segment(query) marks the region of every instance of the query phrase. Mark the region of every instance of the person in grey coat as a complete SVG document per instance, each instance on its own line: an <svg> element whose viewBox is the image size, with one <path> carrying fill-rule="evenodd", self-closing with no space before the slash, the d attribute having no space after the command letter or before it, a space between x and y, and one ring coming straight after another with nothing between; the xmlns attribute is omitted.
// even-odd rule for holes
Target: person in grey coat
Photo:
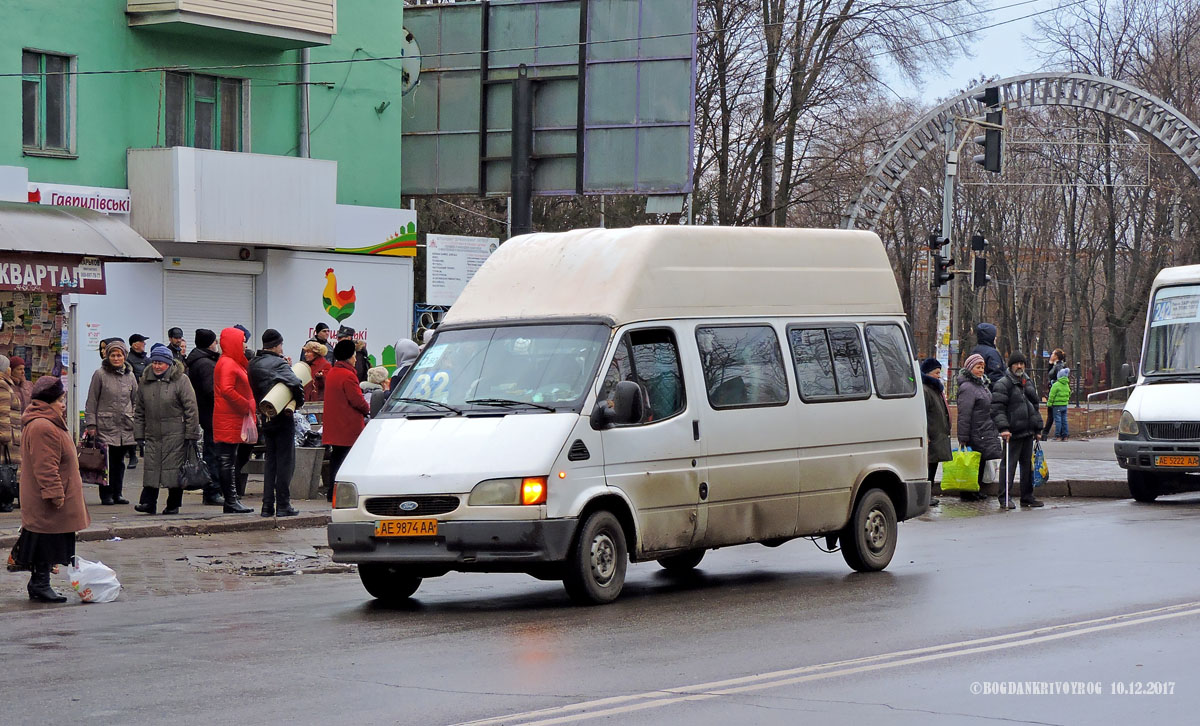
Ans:
<svg viewBox="0 0 1200 726"><path fill-rule="evenodd" d="M928 476L932 489L939 464L953 459L950 441L950 422L947 404L944 397L944 386L941 380L941 363L935 358L928 358L921 363L922 378L927 424L928 451L927 452ZM934 506L940 503L937 499L931 498L930 505Z"/></svg>
<svg viewBox="0 0 1200 726"><path fill-rule="evenodd" d="M101 367L92 376L85 406L85 433L96 438L107 447L108 461L108 484L98 487L102 505L129 504L122 496L125 460L135 448L134 423L134 405L138 384L132 369L126 359L129 348L123 339L115 338L107 341Z"/></svg>
<svg viewBox="0 0 1200 726"><path fill-rule="evenodd" d="M1006 495L1011 491L1011 485L1018 467L1020 468L1020 500L1023 508L1039 508L1045 504L1033 497L1032 462L1035 440L1040 440L1043 423L1040 413L1039 398L1033 383L1026 373L1026 359L1022 353L1016 352L1009 357L1006 375L993 384L991 414L1001 437L1009 448L1007 467L1002 467L1000 499L1002 506L1012 509L1016 507Z"/></svg>
<svg viewBox="0 0 1200 726"><path fill-rule="evenodd" d="M195 393L182 363L175 359L172 351L164 344L155 344L151 350L149 365L143 375L135 399L134 429L136 438L146 444L143 462L143 486L139 503L133 509L146 514L156 514L159 489L168 488L168 495L163 514L179 514L183 490L178 480L188 452L197 450L203 435Z"/></svg>
<svg viewBox="0 0 1200 726"><path fill-rule="evenodd" d="M985 375L985 362L982 356L973 353L967 359L958 377L957 418L957 437L961 448L970 448L981 453L981 462L979 478L981 492L963 493L960 497L965 501L981 501L986 498L982 492L986 461L1000 459L1002 454L1001 440L991 415L992 393Z"/></svg>

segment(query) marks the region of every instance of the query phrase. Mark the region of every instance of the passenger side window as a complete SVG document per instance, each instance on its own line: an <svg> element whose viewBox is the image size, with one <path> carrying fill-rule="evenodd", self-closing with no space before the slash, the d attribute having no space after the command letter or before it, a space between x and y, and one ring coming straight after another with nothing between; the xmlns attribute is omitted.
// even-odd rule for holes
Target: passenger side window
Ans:
<svg viewBox="0 0 1200 726"><path fill-rule="evenodd" d="M716 409L737 407L782 405L788 401L788 386L777 337L773 328L765 326L703 327L697 329L696 336L710 404Z"/></svg>
<svg viewBox="0 0 1200 726"><path fill-rule="evenodd" d="M869 356L877 394L882 398L905 397L915 395L917 389L912 358L903 332L899 325L866 325L866 336Z"/></svg>
<svg viewBox="0 0 1200 726"><path fill-rule="evenodd" d="M646 423L663 420L679 413L685 408L686 398L677 345L673 332L665 329L631 331L623 336L606 373L601 393L601 400L610 399L617 383L621 381L633 381L639 383L645 392Z"/></svg>
<svg viewBox="0 0 1200 726"><path fill-rule="evenodd" d="M857 328L853 326L827 328L796 328L789 330L789 341L791 345L796 373L802 399L806 401L815 401L867 397L871 393L860 339Z"/></svg>

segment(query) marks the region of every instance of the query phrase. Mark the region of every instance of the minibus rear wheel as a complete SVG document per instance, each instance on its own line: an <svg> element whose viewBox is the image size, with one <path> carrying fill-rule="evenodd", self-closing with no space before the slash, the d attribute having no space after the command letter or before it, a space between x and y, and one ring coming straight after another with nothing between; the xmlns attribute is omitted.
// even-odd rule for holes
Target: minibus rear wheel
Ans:
<svg viewBox="0 0 1200 726"><path fill-rule="evenodd" d="M705 555L705 550L701 549L697 549L657 559L658 564L665 570L670 573L682 573L690 571L697 567Z"/></svg>
<svg viewBox="0 0 1200 726"><path fill-rule="evenodd" d="M393 564L359 564L358 571L361 582L370 595L384 603L393 604L405 601L419 588L422 578L408 573L403 569L394 565Z"/></svg>
<svg viewBox="0 0 1200 726"><path fill-rule="evenodd" d="M628 553L623 529L616 516L606 510L599 510L590 514L584 521L568 554L563 580L565 589L572 600L581 604L602 604L611 602L617 598L623 586L628 562Z"/></svg>
<svg viewBox="0 0 1200 726"><path fill-rule="evenodd" d="M897 519L894 506L890 497L881 489L871 489L860 498L855 506L850 522L840 536L841 550L846 563L857 572L882 571L891 561L896 546L897 532Z"/></svg>

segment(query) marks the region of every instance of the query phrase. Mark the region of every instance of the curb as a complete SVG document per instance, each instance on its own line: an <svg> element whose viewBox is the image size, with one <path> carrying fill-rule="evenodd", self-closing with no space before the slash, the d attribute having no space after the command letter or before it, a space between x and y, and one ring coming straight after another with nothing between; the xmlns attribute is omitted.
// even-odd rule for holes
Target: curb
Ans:
<svg viewBox="0 0 1200 726"><path fill-rule="evenodd" d="M89 542L108 540L117 537L124 539L223 533L323 527L329 523L331 518L328 513L306 513L282 519L259 517L256 511L253 515L231 515L226 519L165 521L161 523L132 524L122 523L91 527L76 534L78 542ZM13 533L0 535L0 548L9 548L16 542L18 535Z"/></svg>
<svg viewBox="0 0 1200 726"><path fill-rule="evenodd" d="M1046 497L1114 498L1119 499L1132 499L1126 480L1087 480L1071 479L1059 481L1053 479L1046 484L1034 491ZM938 495L942 493L940 488L933 494Z"/></svg>

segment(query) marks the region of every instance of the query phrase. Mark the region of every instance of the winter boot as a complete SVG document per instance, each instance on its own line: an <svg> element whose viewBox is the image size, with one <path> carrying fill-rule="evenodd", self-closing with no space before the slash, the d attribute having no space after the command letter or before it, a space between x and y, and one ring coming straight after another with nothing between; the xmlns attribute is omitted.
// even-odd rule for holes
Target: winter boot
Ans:
<svg viewBox="0 0 1200 726"><path fill-rule="evenodd" d="M232 482L222 488L224 488L223 494L224 498L223 513L229 513L246 514L255 511L251 508L247 507L240 502L236 490L236 485Z"/></svg>
<svg viewBox="0 0 1200 726"><path fill-rule="evenodd" d="M208 506L223 506L224 502L219 483L215 482L210 486L205 488L202 503Z"/></svg>
<svg viewBox="0 0 1200 726"><path fill-rule="evenodd" d="M248 473L238 473L236 492L239 499L245 496L245 494L248 482Z"/></svg>
<svg viewBox="0 0 1200 726"><path fill-rule="evenodd" d="M134 511L152 515L156 513L158 493L158 488L143 486L139 503L134 506Z"/></svg>
<svg viewBox="0 0 1200 726"><path fill-rule="evenodd" d="M54 590L50 584L50 568L45 565L34 565L27 588L30 599L35 601L53 603L65 603L68 599Z"/></svg>
<svg viewBox="0 0 1200 726"><path fill-rule="evenodd" d="M183 489L179 487L169 488L167 497L166 506L162 512L163 515L174 515L179 514L180 506L182 502L183 493Z"/></svg>

